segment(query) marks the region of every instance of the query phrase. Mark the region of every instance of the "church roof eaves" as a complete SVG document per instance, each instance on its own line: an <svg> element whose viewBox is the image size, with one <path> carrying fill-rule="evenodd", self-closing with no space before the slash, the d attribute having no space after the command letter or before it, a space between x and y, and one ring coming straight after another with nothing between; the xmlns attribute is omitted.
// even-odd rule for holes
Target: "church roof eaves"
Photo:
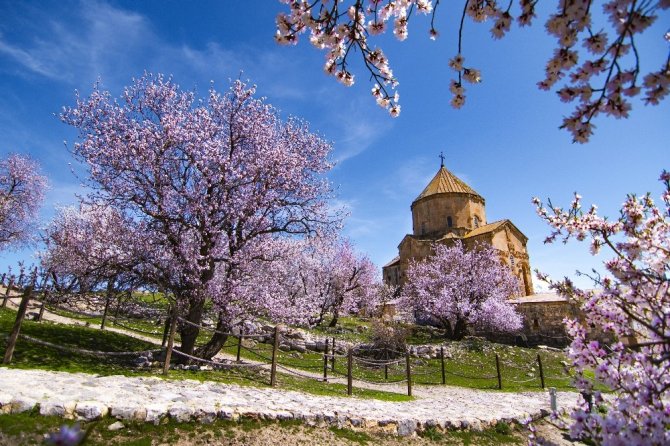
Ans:
<svg viewBox="0 0 670 446"><path fill-rule="evenodd" d="M383 266L383 268L390 267L390 266L394 266L395 264L399 264L400 260L400 258L401 257L397 256L394 258L389 262Z"/></svg>
<svg viewBox="0 0 670 446"><path fill-rule="evenodd" d="M468 238L477 236L492 232L497 230L505 225L509 225L510 228L515 231L526 241L528 240L527 236L521 232L510 220L506 219L505 220L501 220L481 226L472 230L465 235L464 238Z"/></svg>
<svg viewBox="0 0 670 446"><path fill-rule="evenodd" d="M457 193L473 195L483 200L483 198L473 189L463 181L457 177L443 166L441 166L437 173L421 193L414 201L415 202L421 199L432 195L446 193Z"/></svg>
<svg viewBox="0 0 670 446"><path fill-rule="evenodd" d="M484 225L474 229L466 234L463 238L468 238L488 233L494 231L509 220L500 220L495 222Z"/></svg>

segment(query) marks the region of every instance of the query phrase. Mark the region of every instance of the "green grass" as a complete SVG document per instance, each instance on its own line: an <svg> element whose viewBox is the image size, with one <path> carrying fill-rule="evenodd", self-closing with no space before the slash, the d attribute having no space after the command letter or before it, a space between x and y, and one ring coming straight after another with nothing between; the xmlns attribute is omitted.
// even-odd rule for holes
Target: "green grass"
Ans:
<svg viewBox="0 0 670 446"><path fill-rule="evenodd" d="M44 346L19 338L11 366L15 368L54 370L59 371L93 373L102 375L151 376L162 376L159 369L142 370L131 367L127 359L116 357L103 358L77 353L64 353L60 350ZM59 345L89 350L106 351L142 351L156 349L155 345L125 335L79 326L66 325L43 322L23 321L21 333ZM211 381L248 386L269 387L269 372L265 370L258 370L246 368L233 368L229 370L196 371L182 370L171 370L167 379L193 379L203 381ZM277 379L279 388L306 392L319 395L346 396L346 385L328 383L279 373ZM355 389L354 396L362 398L371 398L389 401L406 401L411 398L401 394L361 389ZM0 333L9 333L17 313L7 309L0 309ZM0 355L4 355L5 345L3 341L0 348Z"/></svg>
<svg viewBox="0 0 670 446"><path fill-rule="evenodd" d="M452 352L452 357L445 360L445 375L447 384L456 386L487 390L498 390L498 384L495 358L496 352L500 359L502 384L502 391L541 391L541 384L537 356L538 352L542 360L545 379L545 387L555 387L560 390L574 390L566 374L564 365L565 357L563 352L516 347L486 342L475 345L467 342L452 343L446 350ZM386 380L384 368L354 361L353 377L380 383L399 381L406 379L406 364L402 356L399 363L388 367ZM321 353L309 352L303 353L278 351L278 362L283 365L309 372L323 374L323 357ZM411 358L411 365L414 384L438 385L442 383L441 363L439 359L426 359ZM259 343L252 348L255 354L245 348L241 349L241 358L253 360L264 360L257 355L270 359L272 351L272 345ZM342 377L347 375L347 362L345 357L336 357L334 373L331 369L332 364L329 360L328 376ZM237 355L237 338L229 338L223 351L231 355Z"/></svg>
<svg viewBox="0 0 670 446"><path fill-rule="evenodd" d="M418 443L421 439L407 438L403 439L387 434L332 427L320 433L296 420L270 421L242 418L236 421L228 420L215 420L212 424L194 423L180 423L167 419L157 425L149 423L122 421L125 428L118 431L110 431L106 428L117 420L107 417L95 422L83 422L79 424L81 430L91 429L86 445L94 446L111 445L124 445L147 446L158 444L173 444L186 439L196 444L227 444L235 439L237 444L246 444L246 439L262 436L275 435L277 439L291 440L291 436L295 435L302 440L301 445L315 437L320 444L350 444L367 445L388 443L397 445L399 440L408 445ZM19 446L41 444L45 435L56 432L64 425L72 426L74 422L57 417L40 416L37 411L18 414L0 414L0 431L3 435L7 444ZM525 444L525 433L513 430L502 432L493 428L481 432L441 431L434 429L427 429L420 433L421 438L437 445L464 445L492 446L502 444ZM265 430L269 428L273 429L271 433Z"/></svg>
<svg viewBox="0 0 670 446"><path fill-rule="evenodd" d="M335 436L337 438L345 439L353 443L361 445L366 445L374 439L371 436L364 432L358 431L354 431L349 429L333 427L329 427L330 430Z"/></svg>

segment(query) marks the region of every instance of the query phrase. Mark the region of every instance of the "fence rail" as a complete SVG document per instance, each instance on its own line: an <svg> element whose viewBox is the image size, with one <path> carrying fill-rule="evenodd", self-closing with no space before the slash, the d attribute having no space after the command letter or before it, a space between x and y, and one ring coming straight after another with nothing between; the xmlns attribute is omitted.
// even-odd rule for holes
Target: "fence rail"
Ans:
<svg viewBox="0 0 670 446"><path fill-rule="evenodd" d="M287 339L278 325L272 334L259 334L239 332L228 332L191 322L170 312L164 326L153 332L128 325L133 319L114 316L107 316L112 323L127 330L158 337L163 336L163 349L150 352L165 351L164 373L168 373L172 354L186 362L192 362L230 369L247 369L270 368L270 384L274 386L277 382L277 370L302 378L327 381L332 377L346 378L347 391L350 395L356 382L379 386L407 384L407 394L412 396L412 386L416 384L454 384L453 378L474 381L496 380L498 389L511 385L525 385L536 382L539 388L544 388L547 380L566 382L572 379L568 376L547 376L539 353L533 358L522 358L528 363L524 366L507 359L501 360L497 355L484 358L486 364L463 364L453 359L446 359L442 346L437 358L423 359L410 356L411 345L404 351L385 349L348 350L346 354L336 353L336 338L327 338L319 343L326 346L325 352L317 357L297 358L288 358L279 351L279 346ZM236 360L225 362L200 357L175 348L174 343L178 324L190 326L227 337L223 348L236 350ZM144 352L104 352L64 346L21 334L19 338L51 348L99 357L117 357L138 355ZM104 315L84 312L62 307L54 302L48 302L48 296L43 296L38 302L42 312L45 307L55 312L60 311L80 317L99 318ZM21 297L25 312L26 303L32 296L32 290L27 288ZM243 343L245 339L259 341L250 345ZM383 355L395 357L387 359L376 359ZM18 328L10 336L19 337ZM24 316L17 314L17 325ZM494 367L495 372L485 371ZM2 297L10 297L8 292Z"/></svg>

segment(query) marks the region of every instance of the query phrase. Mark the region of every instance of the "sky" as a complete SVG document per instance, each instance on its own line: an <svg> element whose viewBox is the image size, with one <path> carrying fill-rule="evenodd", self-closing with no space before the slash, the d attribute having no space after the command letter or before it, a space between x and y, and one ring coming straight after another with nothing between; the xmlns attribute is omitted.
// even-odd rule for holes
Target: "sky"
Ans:
<svg viewBox="0 0 670 446"><path fill-rule="evenodd" d="M249 80L285 117L292 115L306 119L314 130L333 143L332 159L338 163L328 176L338 192L334 205L345 207L349 214L343 233L380 268L397 254L397 244L412 230L410 205L438 170L442 151L446 167L486 198L487 221L509 219L527 236L531 267L558 278L599 267L608 256L591 257L586 243L543 245L550 228L537 217L530 198L537 196L567 206L576 190L584 197L584 204L597 203L601 213L615 219L626 194L651 192L655 198L661 194L660 172L670 167L670 103L651 108L636 101L629 120L599 119L590 144L572 144L570 134L558 128L563 117L572 111L553 94L536 89L553 48L553 40L544 32L542 14L532 28L515 28L504 40L492 40L487 26L466 22L463 50L467 63L482 70L483 83L468 88L465 108L452 110L448 88L452 73L446 63L456 52L459 13L453 4L440 6L438 41L428 40L429 21L415 16L409 27L409 38L401 44L390 35L379 40L399 81L401 116L394 119L375 104L370 94L371 85L363 70L354 70L357 82L348 89L323 73L324 55L303 38L297 46L279 46L274 42L275 18L286 6L272 0L250 2L153 0L139 1L0 1L0 157L11 153L28 154L39 162L51 185L41 212L42 225L48 222L57 207L77 203L76 193L84 193L77 175L85 174L66 148L76 141L76 132L58 120L60 108L74 104L75 89L88 96L96 79L116 96L144 71L168 74L182 87L205 95L211 84L224 92L232 79ZM667 14L638 41L643 70L657 69L668 54ZM32 263L35 248L0 253L0 271L20 260ZM576 282L588 286L584 277Z"/></svg>

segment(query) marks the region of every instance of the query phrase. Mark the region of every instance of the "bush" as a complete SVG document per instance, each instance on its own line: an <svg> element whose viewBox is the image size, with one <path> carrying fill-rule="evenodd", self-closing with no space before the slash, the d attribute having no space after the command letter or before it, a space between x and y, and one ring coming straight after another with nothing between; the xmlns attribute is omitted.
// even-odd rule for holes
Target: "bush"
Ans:
<svg viewBox="0 0 670 446"><path fill-rule="evenodd" d="M378 359L392 359L403 355L406 349L406 343L409 333L407 329L397 324L390 323L386 323L380 320L375 320L372 325L371 334L371 343L368 350L370 355Z"/></svg>

